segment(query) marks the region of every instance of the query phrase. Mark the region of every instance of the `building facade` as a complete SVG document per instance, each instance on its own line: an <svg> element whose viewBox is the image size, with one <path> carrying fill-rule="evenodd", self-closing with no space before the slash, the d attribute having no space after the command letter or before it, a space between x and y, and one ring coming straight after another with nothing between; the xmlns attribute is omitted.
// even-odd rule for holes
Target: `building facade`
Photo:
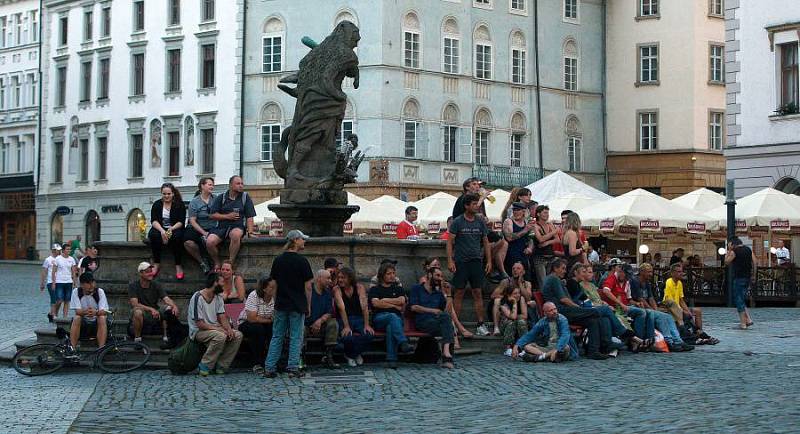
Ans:
<svg viewBox="0 0 800 434"><path fill-rule="evenodd" d="M613 0L607 4L606 94L607 100L608 149L607 159L609 194L618 195L637 188L644 188L668 198L675 197L702 187L723 191L725 183L725 163L722 153L725 130L725 26L723 0Z"/></svg>
<svg viewBox="0 0 800 434"><path fill-rule="evenodd" d="M355 89L351 79L346 79L343 88L348 97L346 114L341 126L340 141L355 132L369 158L361 167L358 184L349 189L368 198L387 193L414 200L430 192L446 189L459 190L463 179L476 174L495 186L508 187L527 184L539 178L542 170L564 169L604 189L603 73L603 0L566 0L539 2L528 0L445 0L441 1L335 0L323 2L279 0L267 2L247 0L244 97L243 171L246 184L263 186L259 194L263 199L275 195L282 182L272 169L272 156L282 130L291 124L295 100L276 88L280 78L293 73L308 50L300 41L304 35L321 42L341 20L349 20L359 26L362 38L356 51L360 60L360 89Z"/></svg>
<svg viewBox="0 0 800 434"><path fill-rule="evenodd" d="M38 138L39 74L39 55L40 13L38 0L1 0L0 5L0 259L20 259L28 256L28 249L36 243L36 224L34 204L36 156L35 151Z"/></svg>
<svg viewBox="0 0 800 434"><path fill-rule="evenodd" d="M84 245L96 240L140 240L149 221L151 205L159 196L162 183L174 183L189 200L201 176L214 176L223 190L229 176L239 171L239 120L242 27L243 2L239 1L189 0L144 1L76 0L45 0L44 5L42 47L42 141L39 161L41 174L36 202L39 252L46 251L49 243L83 236Z"/></svg>
<svg viewBox="0 0 800 434"><path fill-rule="evenodd" d="M800 194L800 117L798 91L800 80L798 72L798 55L800 35L800 3L775 0L728 0L726 7L728 56L727 92L727 146L725 150L728 178L734 180L736 197L742 197L768 186L790 193Z"/></svg>

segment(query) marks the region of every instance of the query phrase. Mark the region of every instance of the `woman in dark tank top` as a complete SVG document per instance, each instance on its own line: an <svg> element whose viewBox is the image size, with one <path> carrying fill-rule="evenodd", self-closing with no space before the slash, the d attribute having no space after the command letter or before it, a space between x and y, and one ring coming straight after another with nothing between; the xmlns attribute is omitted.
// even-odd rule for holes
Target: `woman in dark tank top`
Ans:
<svg viewBox="0 0 800 434"><path fill-rule="evenodd" d="M574 264L583 262L583 256L584 252L580 240L580 235L581 220L577 213L573 212L567 215L564 236L562 241L565 258L567 261L568 270L571 270Z"/></svg>
<svg viewBox="0 0 800 434"><path fill-rule="evenodd" d="M367 305L367 295L364 286L357 282L354 270L348 267L343 267L339 271L333 293L339 325L341 341L344 346L344 352L349 366L357 366L364 362L361 355L371 341L374 331L369 324L369 313Z"/></svg>

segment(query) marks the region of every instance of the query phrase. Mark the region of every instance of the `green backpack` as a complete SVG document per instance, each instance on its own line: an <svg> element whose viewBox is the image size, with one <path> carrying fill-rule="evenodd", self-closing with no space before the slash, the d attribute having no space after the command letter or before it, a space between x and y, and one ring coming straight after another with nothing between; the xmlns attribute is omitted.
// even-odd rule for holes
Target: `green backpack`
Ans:
<svg viewBox="0 0 800 434"><path fill-rule="evenodd" d="M188 338L180 346L171 351L168 361L168 367L171 372L176 375L185 375L195 370L200 362L207 346L192 339Z"/></svg>

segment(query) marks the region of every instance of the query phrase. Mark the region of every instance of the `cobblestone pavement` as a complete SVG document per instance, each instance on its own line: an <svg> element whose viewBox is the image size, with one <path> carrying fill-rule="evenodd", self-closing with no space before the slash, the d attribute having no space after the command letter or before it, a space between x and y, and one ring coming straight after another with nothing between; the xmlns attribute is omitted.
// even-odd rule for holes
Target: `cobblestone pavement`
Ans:
<svg viewBox="0 0 800 434"><path fill-rule="evenodd" d="M586 432L652 431L685 432L800 432L800 309L757 309L752 313L757 326L747 331L734 330L736 314L732 309L710 308L705 310L708 332L721 339L720 345L700 347L692 353L624 355L615 360L601 362L585 360L560 365L514 363L497 353L459 359L457 369L449 372L430 365L402 364L396 372L372 364L356 370L312 370L305 380L255 378L250 372L238 372L221 377L171 376L168 371L140 371L125 375L106 375L90 370L75 370L41 378L23 378L9 368L0 367L0 388L14 403L0 407L0 433L44 432L101 433L403 432ZM48 303L35 286L32 290L18 288L29 280L24 275L0 282L0 305L16 309L0 309L0 337L43 324L38 319ZM5 305L32 296L36 306ZM14 268L12 274L26 270Z"/></svg>

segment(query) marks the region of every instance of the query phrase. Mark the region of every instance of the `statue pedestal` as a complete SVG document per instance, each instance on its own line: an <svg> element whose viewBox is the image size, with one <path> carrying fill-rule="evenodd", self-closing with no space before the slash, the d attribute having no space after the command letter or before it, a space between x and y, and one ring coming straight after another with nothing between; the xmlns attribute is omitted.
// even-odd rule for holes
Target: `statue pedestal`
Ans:
<svg viewBox="0 0 800 434"><path fill-rule="evenodd" d="M343 224L349 219L352 214L359 211L359 206L353 205L285 204L273 204L268 207L282 221L284 234L293 229L297 229L309 236L314 237L343 236Z"/></svg>

